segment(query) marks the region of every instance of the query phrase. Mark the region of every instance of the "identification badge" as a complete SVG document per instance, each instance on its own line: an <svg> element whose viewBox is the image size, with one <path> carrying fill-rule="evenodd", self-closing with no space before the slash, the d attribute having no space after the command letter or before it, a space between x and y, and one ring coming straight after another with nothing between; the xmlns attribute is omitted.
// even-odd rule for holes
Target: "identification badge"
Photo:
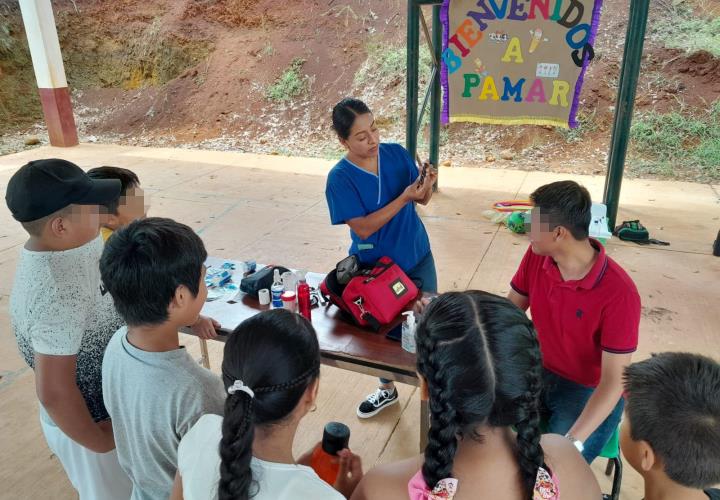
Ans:
<svg viewBox="0 0 720 500"><path fill-rule="evenodd" d="M358 244L358 250L370 250L374 248L374 244L366 243L360 243L362 244Z"/></svg>

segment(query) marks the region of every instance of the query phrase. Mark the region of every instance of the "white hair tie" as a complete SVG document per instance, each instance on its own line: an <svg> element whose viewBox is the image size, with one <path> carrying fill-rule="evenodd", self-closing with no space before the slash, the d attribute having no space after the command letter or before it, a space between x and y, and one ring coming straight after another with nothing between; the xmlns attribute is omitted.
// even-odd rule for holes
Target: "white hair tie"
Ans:
<svg viewBox="0 0 720 500"><path fill-rule="evenodd" d="M235 380L232 386L230 386L227 390L230 395L233 395L239 391L245 392L247 394L252 398L254 398L254 392L240 380Z"/></svg>

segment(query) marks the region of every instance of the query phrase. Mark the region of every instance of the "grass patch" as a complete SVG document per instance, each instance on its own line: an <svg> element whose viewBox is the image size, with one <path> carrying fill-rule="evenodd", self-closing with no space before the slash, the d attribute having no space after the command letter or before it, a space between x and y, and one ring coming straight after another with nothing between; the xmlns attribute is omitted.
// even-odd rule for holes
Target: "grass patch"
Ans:
<svg viewBox="0 0 720 500"><path fill-rule="evenodd" d="M300 58L295 58L287 69L283 73L273 84L269 86L266 92L266 97L273 101L288 101L298 96L306 91L308 86L307 77L301 74L300 70L306 61Z"/></svg>
<svg viewBox="0 0 720 500"><path fill-rule="evenodd" d="M582 110L578 112L576 118L579 126L575 128L557 128L556 130L567 143L575 143L580 142L585 134L598 130L598 124L596 118L596 110L589 112Z"/></svg>
<svg viewBox="0 0 720 500"><path fill-rule="evenodd" d="M262 57L266 57L274 55L275 51L275 50L272 44L268 44L263 47L263 49L258 54Z"/></svg>
<svg viewBox="0 0 720 500"><path fill-rule="evenodd" d="M0 15L0 55L6 56L11 53L15 42L11 34L11 30L9 22L3 19L4 16Z"/></svg>
<svg viewBox="0 0 720 500"><path fill-rule="evenodd" d="M663 114L650 112L640 116L633 123L631 129L631 145L633 158L631 169L638 173L648 173L674 177L678 176L675 165L683 167L679 170L692 172L697 181L720 181L720 99L711 106L709 111L701 115L693 116L675 112Z"/></svg>
<svg viewBox="0 0 720 500"><path fill-rule="evenodd" d="M372 40L366 45L367 58L356 73L354 80L355 86L359 87L370 84L379 84L386 87L396 81L405 82L407 59L407 47L403 45L389 45L378 40ZM429 81L432 69L432 57L427 45L421 45L419 61L419 78L421 85Z"/></svg>
<svg viewBox="0 0 720 500"><path fill-rule="evenodd" d="M331 160L336 160L338 161L345 155L346 151L336 140L332 142L323 144L319 152L319 156L324 159Z"/></svg>
<svg viewBox="0 0 720 500"><path fill-rule="evenodd" d="M678 4L663 15L661 19L656 22L649 24L650 33L654 38L666 47L680 49L690 52L704 50L720 58L720 16L714 16L707 18L697 16L688 5Z"/></svg>

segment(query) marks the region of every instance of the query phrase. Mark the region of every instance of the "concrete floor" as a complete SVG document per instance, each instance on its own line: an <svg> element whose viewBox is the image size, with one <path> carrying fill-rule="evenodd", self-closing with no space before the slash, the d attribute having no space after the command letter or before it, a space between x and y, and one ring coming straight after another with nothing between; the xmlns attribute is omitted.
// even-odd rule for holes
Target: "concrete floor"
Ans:
<svg viewBox="0 0 720 500"><path fill-rule="evenodd" d="M45 147L0 158L0 185L3 191L14 170L31 159L61 156L86 168L110 164L134 169L152 198L151 215L172 217L193 227L203 238L210 254L222 257L247 258L321 271L329 270L345 253L348 237L346 229L330 226L324 198L324 182L332 161L191 150L138 148L106 145L84 145L68 149ZM655 237L673 242L671 247L642 247L613 240L608 245L608 253L626 268L637 284L643 303L640 346L636 360L665 349L701 352L720 359L718 332L720 321L720 259L709 255L720 224L720 186L640 180L624 181L619 220L641 219ZM571 177L586 185L596 200L601 198L604 178L506 170L441 168L440 190L429 207L419 209L429 232L437 264L441 290L477 288L503 294L527 246L526 240L484 220L480 214L494 201L526 197L536 186ZM26 237L3 203L0 209L0 446L3 459L0 463L0 498L76 498L60 466L46 446L38 424L33 375L19 357L8 322L8 301L18 252ZM354 413L358 400L375 389L373 378L324 367L319 408L304 421L295 446L300 453L320 439L324 423L333 419L348 423L352 430L351 446L362 455L365 468L418 453L419 399L415 388L401 386L401 403L370 421L359 421ZM626 467L622 499L642 498L640 478ZM221 358L220 345L210 345L213 368L218 369ZM186 346L199 356L197 340L186 337ZM593 466L608 491L599 460Z"/></svg>

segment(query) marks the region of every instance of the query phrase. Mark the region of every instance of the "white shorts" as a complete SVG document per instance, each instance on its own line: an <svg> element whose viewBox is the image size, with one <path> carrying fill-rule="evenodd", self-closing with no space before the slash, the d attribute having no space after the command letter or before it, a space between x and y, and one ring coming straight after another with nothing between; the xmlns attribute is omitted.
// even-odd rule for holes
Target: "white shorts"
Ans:
<svg viewBox="0 0 720 500"><path fill-rule="evenodd" d="M78 492L80 500L128 500L132 493L132 483L120 466L116 450L102 454L96 453L75 442L65 434L53 423L48 422L41 417L41 426L50 450L58 457L72 485Z"/></svg>

